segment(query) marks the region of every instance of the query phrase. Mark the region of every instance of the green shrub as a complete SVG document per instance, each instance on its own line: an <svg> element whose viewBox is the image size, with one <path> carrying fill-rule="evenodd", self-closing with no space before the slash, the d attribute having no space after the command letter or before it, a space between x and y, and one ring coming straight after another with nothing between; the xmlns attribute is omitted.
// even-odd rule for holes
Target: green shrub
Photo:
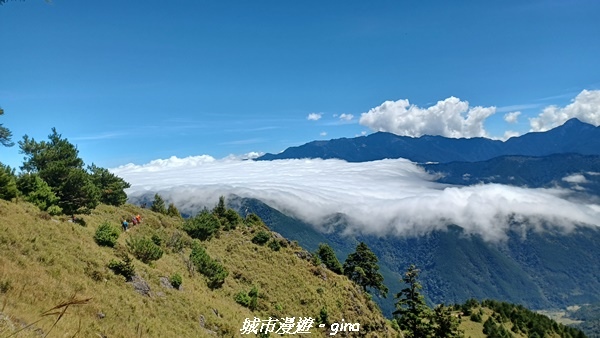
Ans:
<svg viewBox="0 0 600 338"><path fill-rule="evenodd" d="M236 228L238 224L242 223L242 219L236 211L232 209L227 209L221 219L221 223L222 223L225 230L231 230Z"/></svg>
<svg viewBox="0 0 600 338"><path fill-rule="evenodd" d="M63 212L62 208L57 205L50 205L52 206L48 207L47 211L50 215L57 216L62 214Z"/></svg>
<svg viewBox="0 0 600 338"><path fill-rule="evenodd" d="M127 246L129 250L136 258L145 263L157 260L161 258L163 254L163 250L150 239L146 237L132 237L126 241Z"/></svg>
<svg viewBox="0 0 600 338"><path fill-rule="evenodd" d="M183 230L190 236L197 239L204 240L208 240L217 235L221 225L219 219L214 215L205 210L194 217L186 220L183 226Z"/></svg>
<svg viewBox="0 0 600 338"><path fill-rule="evenodd" d="M244 221L246 225L250 227L256 225L264 225L264 224L261 218L255 214L253 213L251 213L247 215Z"/></svg>
<svg viewBox="0 0 600 338"><path fill-rule="evenodd" d="M258 290L255 285L248 293L244 292L243 291L236 294L234 298L237 303L254 311L257 307L258 295Z"/></svg>
<svg viewBox="0 0 600 338"><path fill-rule="evenodd" d="M318 248L316 253L328 269L338 274L343 274L343 269L342 265L339 261L335 254L334 250L327 244L321 243Z"/></svg>
<svg viewBox="0 0 600 338"><path fill-rule="evenodd" d="M320 310L319 317L318 315L317 322L319 324L329 324L328 312L325 306L323 306Z"/></svg>
<svg viewBox="0 0 600 338"><path fill-rule="evenodd" d="M271 237L271 235L267 232L263 230L261 230L252 238L252 242L258 245L263 245L267 243Z"/></svg>
<svg viewBox="0 0 600 338"><path fill-rule="evenodd" d="M208 278L208 286L213 289L221 286L228 275L228 272L223 265L209 256L204 249L198 242L193 242L192 251L190 254L190 262L196 267L197 271L204 275Z"/></svg>
<svg viewBox="0 0 600 338"><path fill-rule="evenodd" d="M170 282L173 287L177 289L179 289L182 283L182 277L180 274L176 273L170 277Z"/></svg>
<svg viewBox="0 0 600 338"><path fill-rule="evenodd" d="M317 267L321 265L323 263L317 254L313 254L311 257L311 263L315 266Z"/></svg>
<svg viewBox="0 0 600 338"><path fill-rule="evenodd" d="M159 235L155 234L154 233L151 237L152 242L158 246L160 247L162 244L162 239Z"/></svg>
<svg viewBox="0 0 600 338"><path fill-rule="evenodd" d="M472 313L470 317L471 321L479 323L483 322L482 321L482 317L479 313L475 312L476 313Z"/></svg>
<svg viewBox="0 0 600 338"><path fill-rule="evenodd" d="M205 274L208 276L208 281L207 285L213 289L221 287L224 282L225 278L228 276L228 272L224 266L216 260L212 260L208 266Z"/></svg>
<svg viewBox="0 0 600 338"><path fill-rule="evenodd" d="M240 291L240 292L236 294L234 298L237 303L245 307L249 307L250 303L250 298L246 292Z"/></svg>
<svg viewBox="0 0 600 338"><path fill-rule="evenodd" d="M198 272L203 273L201 272L211 259L210 257L203 247L195 241L192 245L192 250L190 254L190 262L197 268Z"/></svg>
<svg viewBox="0 0 600 338"><path fill-rule="evenodd" d="M119 235L119 231L108 222L103 222L97 229L95 233L94 239L98 245L103 246L114 247L117 242Z"/></svg>
<svg viewBox="0 0 600 338"><path fill-rule="evenodd" d="M270 241L267 246L274 251L278 251L282 248L281 247L280 241L274 239Z"/></svg>
<svg viewBox="0 0 600 338"><path fill-rule="evenodd" d="M111 260L108 265L108 268L112 270L115 274L123 276L127 281L131 281L135 273L135 269L133 265L129 256L125 256L121 262L115 260Z"/></svg>
<svg viewBox="0 0 600 338"><path fill-rule="evenodd" d="M12 289L13 288L12 285L11 281L9 279L5 279L5 280L0 281L0 293L6 293Z"/></svg>

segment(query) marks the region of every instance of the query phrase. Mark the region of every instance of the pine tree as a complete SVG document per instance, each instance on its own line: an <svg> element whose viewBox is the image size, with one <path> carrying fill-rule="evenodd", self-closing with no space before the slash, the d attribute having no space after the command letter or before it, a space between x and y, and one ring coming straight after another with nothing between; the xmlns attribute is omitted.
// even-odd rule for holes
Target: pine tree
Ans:
<svg viewBox="0 0 600 338"><path fill-rule="evenodd" d="M60 206L65 214L72 215L82 213L88 213L98 205L100 193L96 186L93 183L89 174L84 169L70 169L65 180L59 189L58 193L59 201L58 205Z"/></svg>
<svg viewBox="0 0 600 338"><path fill-rule="evenodd" d="M432 321L434 325L434 337L439 338L453 338L464 337L462 333L458 328L460 323L458 318L453 315L450 307L447 307L442 304L435 307L433 312Z"/></svg>
<svg viewBox="0 0 600 338"><path fill-rule="evenodd" d="M218 203L213 210L213 214L214 214L220 218L223 218L225 215L226 209L225 202L225 198L224 196L220 196L219 198L219 202Z"/></svg>
<svg viewBox="0 0 600 338"><path fill-rule="evenodd" d="M406 337L413 338L424 338L431 337L433 333L430 318L430 310L426 304L424 297L419 291L422 287L418 280L419 271L414 265L410 265L402 280L408 286L395 295L398 300L395 305L396 309L393 314L401 330L406 331Z"/></svg>
<svg viewBox="0 0 600 338"><path fill-rule="evenodd" d="M12 136L12 132L7 128L2 125L4 124L0 124L0 143L4 146L8 147L12 147L15 143L11 141ZM0 107L0 116L4 114L4 110Z"/></svg>
<svg viewBox="0 0 600 338"><path fill-rule="evenodd" d="M127 194L123 191L131 186L130 184L119 177L110 172L104 168L98 167L94 164L88 167L89 172L90 170L92 180L95 186L99 189L100 195L100 202L109 205L119 206L124 205L127 199Z"/></svg>
<svg viewBox="0 0 600 338"><path fill-rule="evenodd" d="M14 169L12 169L8 166L6 166L0 163L0 199L9 200L13 198L17 197L18 191L16 183L16 177L14 173Z"/></svg>
<svg viewBox="0 0 600 338"><path fill-rule="evenodd" d="M90 174L83 169L84 162L78 155L78 149L61 135L57 133L56 129L52 127L52 132L48 137L49 141L37 142L25 135L19 143L21 152L26 155L21 169L25 172L38 174L50 187L59 200L58 204L66 214L87 213L99 203L100 194L98 188L93 184Z"/></svg>
<svg viewBox="0 0 600 338"><path fill-rule="evenodd" d="M175 203L170 203L167 209L167 210L166 214L169 216L182 218L181 217L181 215L179 211L174 204Z"/></svg>
<svg viewBox="0 0 600 338"><path fill-rule="evenodd" d="M377 290L380 295L385 298L387 295L388 289L383 283L383 277L379 271L378 260L376 256L363 241L357 245L356 251L348 256L343 266L344 274L358 285L362 287L365 292L370 288Z"/></svg>
<svg viewBox="0 0 600 338"><path fill-rule="evenodd" d="M49 185L36 174L21 174L17 179L17 188L25 200L36 205L42 210L47 210L50 206L58 204L58 197L53 192Z"/></svg>
<svg viewBox="0 0 600 338"><path fill-rule="evenodd" d="M217 236L221 227L219 219L213 214L205 210L203 210L195 216L186 220L183 225L183 229L187 234L193 238L199 239L203 241L206 240L210 240L213 236Z"/></svg>
<svg viewBox="0 0 600 338"><path fill-rule="evenodd" d="M339 261L333 249L327 244L321 243L318 248L317 253L323 263L332 271L338 274L343 274L343 269L342 265Z"/></svg>
<svg viewBox="0 0 600 338"><path fill-rule="evenodd" d="M159 194L155 194L154 199L150 208L152 211L163 214L167 215L167 210L163 199Z"/></svg>
<svg viewBox="0 0 600 338"><path fill-rule="evenodd" d="M82 159L78 155L78 149L66 139L62 138L62 135L58 134L55 128L52 128L52 134L48 135L49 142L44 141L38 142L25 135L19 145L22 153L25 154L25 159L21 167L21 171L38 173L43 180L56 192L63 184L72 169L82 169L84 164Z"/></svg>

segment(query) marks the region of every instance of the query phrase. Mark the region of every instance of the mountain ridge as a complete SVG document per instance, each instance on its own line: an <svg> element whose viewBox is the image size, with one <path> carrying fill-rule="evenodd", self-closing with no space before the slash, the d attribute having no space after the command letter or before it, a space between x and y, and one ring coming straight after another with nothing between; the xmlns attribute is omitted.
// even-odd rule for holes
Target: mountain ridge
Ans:
<svg viewBox="0 0 600 338"><path fill-rule="evenodd" d="M362 162L378 160L388 158L405 158L415 162L437 162L444 163L456 161L473 162L487 160L495 157L509 155L544 156L556 153L577 153L585 155L600 155L600 127L595 127L574 118L567 121L562 125L544 132L532 132L503 141L480 137L472 138L449 138L441 136L426 135L418 137L401 136L386 132L377 132L369 135L352 138L342 138L325 141L314 141L298 146L290 147L278 154L267 153L255 160L295 159L304 158L341 159L351 162Z"/></svg>

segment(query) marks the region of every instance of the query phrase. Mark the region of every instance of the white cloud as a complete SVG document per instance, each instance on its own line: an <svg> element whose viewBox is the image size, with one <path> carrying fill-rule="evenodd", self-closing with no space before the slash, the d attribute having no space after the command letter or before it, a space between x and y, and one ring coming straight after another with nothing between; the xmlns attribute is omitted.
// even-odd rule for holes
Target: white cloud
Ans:
<svg viewBox="0 0 600 338"><path fill-rule="evenodd" d="M323 136L327 136L327 132L324 131L319 134L319 135L325 137Z"/></svg>
<svg viewBox="0 0 600 338"><path fill-rule="evenodd" d="M504 120L509 123L516 123L521 112L520 111L516 111L514 112L510 112L504 115Z"/></svg>
<svg viewBox="0 0 600 338"><path fill-rule="evenodd" d="M354 115L350 114L346 114L344 113L339 116L339 118L340 120L345 121L351 121L354 117Z"/></svg>
<svg viewBox="0 0 600 338"><path fill-rule="evenodd" d="M411 162L401 159L356 163L350 163L340 160L319 160L242 161L230 159L216 160L208 155L180 159L175 157L164 160L156 160L144 165L129 164L110 170L132 184L127 194L132 198L157 192L176 204L179 209L188 213L197 211L204 206L213 207L220 195L234 194L242 197L257 198L279 210L321 227L326 226L326 220L337 213L344 214L347 221L345 231L385 235L423 234L435 229L443 229L449 224L456 224L464 228L466 232L480 235L487 240L505 239L511 220L527 220L530 226L539 226L546 222L568 230L573 228L575 223L600 225L600 205L576 203L567 199L566 189L529 189L492 184L463 187L454 187L433 182L433 177Z"/></svg>
<svg viewBox="0 0 600 338"><path fill-rule="evenodd" d="M316 121L322 118L322 113L309 113L307 117L308 120Z"/></svg>
<svg viewBox="0 0 600 338"><path fill-rule="evenodd" d="M410 104L408 100L387 101L377 107L371 109L367 112L361 114L360 123L376 131L386 131L400 135L416 137L424 135L438 135L455 138L468 137L488 137L483 125L485 119L497 112L495 107L469 107L469 103L454 97L450 97L427 108L423 108Z"/></svg>
<svg viewBox="0 0 600 338"><path fill-rule="evenodd" d="M502 140L506 140L512 137L520 136L520 133L515 131L510 130L506 130L504 134Z"/></svg>
<svg viewBox="0 0 600 338"><path fill-rule="evenodd" d="M562 178L563 181L570 183L578 184L587 183L587 180L584 175L580 174L573 174Z"/></svg>
<svg viewBox="0 0 600 338"><path fill-rule="evenodd" d="M265 154L264 152L248 152L248 153L240 155L231 154L226 157L225 160L246 160L255 159Z"/></svg>
<svg viewBox="0 0 600 338"><path fill-rule="evenodd" d="M564 107L559 107L554 105L546 107L536 118L530 118L531 131L546 131L562 124L572 118L577 118L582 121L596 126L600 126L600 90L584 90L576 96L572 103Z"/></svg>

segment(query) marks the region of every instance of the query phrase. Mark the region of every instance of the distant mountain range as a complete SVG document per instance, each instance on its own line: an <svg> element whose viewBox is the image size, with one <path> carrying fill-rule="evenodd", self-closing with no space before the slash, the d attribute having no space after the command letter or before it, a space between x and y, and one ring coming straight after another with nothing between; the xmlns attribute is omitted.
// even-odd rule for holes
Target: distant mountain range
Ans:
<svg viewBox="0 0 600 338"><path fill-rule="evenodd" d="M554 154L546 156L532 156L510 155L497 157L489 160L476 162L458 162L427 164L420 164L430 173L439 175L438 182L459 185L465 185L494 183L533 188L547 188L556 187L571 189L575 192L600 198L600 155L583 155L571 153L565 154Z"/></svg>
<svg viewBox="0 0 600 338"><path fill-rule="evenodd" d="M235 201L244 210L257 213L275 230L309 248L315 248L319 241L326 241L334 247L342 260L358 241L365 241L380 258L382 269L391 290L398 287L399 274L410 264L415 263L423 269L424 288L432 303L462 302L468 298L495 298L523 304L536 308L562 307L569 305L600 301L600 247L600 228L579 228L568 234L562 233L546 223L544 231L534 231L521 224L513 224L508 241L501 243L488 243L477 236L464 234L460 227L449 225L448 231L437 231L422 237L344 237L334 232L327 234L317 232L314 227L279 212L256 200L243 199ZM600 197L600 128L572 118L561 126L545 132L533 132L504 141L483 138L457 139L435 136L409 137L380 132L368 136L311 142L297 147L291 147L278 154L266 154L257 160L297 159L304 158L342 159L351 162L364 162L389 158L405 158L418 163L429 172L438 175L438 182L460 185L495 183L535 188L546 187L567 188L584 198L598 201ZM385 312L392 311L392 301L379 299Z"/></svg>
<svg viewBox="0 0 600 338"><path fill-rule="evenodd" d="M256 160L294 159L303 158L341 159L351 162L363 162L391 158L405 158L415 162L437 162L444 163L456 161L462 161L471 162L488 160L496 157L508 155L543 156L559 153L575 153L585 155L600 155L600 128L582 122L577 119L570 119L563 125L545 132L534 132L502 141L483 138L456 139L439 136L424 136L416 138L405 136L399 136L391 133L379 132L366 136L336 139L327 141L315 141L296 147L291 147L278 154L265 154Z"/></svg>

